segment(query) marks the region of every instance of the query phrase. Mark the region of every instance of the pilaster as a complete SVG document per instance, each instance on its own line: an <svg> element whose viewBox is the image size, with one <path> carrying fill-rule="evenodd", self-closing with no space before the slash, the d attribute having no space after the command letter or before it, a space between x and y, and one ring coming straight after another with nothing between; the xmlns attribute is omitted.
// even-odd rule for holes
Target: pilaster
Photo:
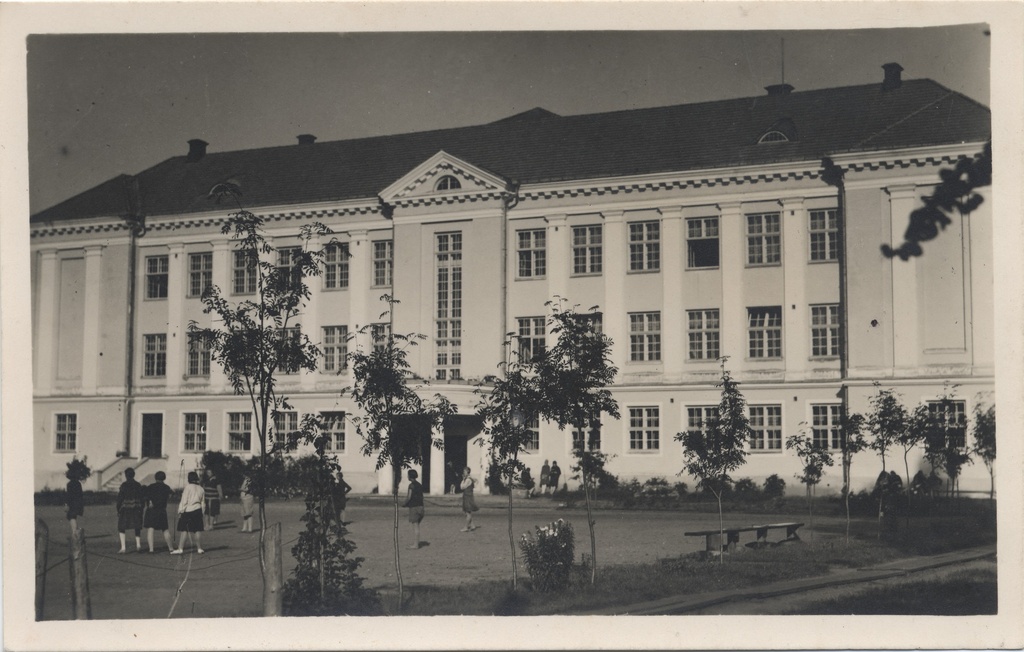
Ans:
<svg viewBox="0 0 1024 652"><path fill-rule="evenodd" d="M567 222L567 216L563 214L547 216L546 234L547 244L546 253L547 259L546 272L548 289L546 299L557 297L567 298L569 272L570 266L569 253L571 248L570 239L570 228Z"/></svg>
<svg viewBox="0 0 1024 652"><path fill-rule="evenodd" d="M168 392L176 392L181 385L185 359L187 354L185 326L183 322L184 278L187 269L184 263L184 245L180 243L168 244L167 336L166 385Z"/></svg>
<svg viewBox="0 0 1024 652"><path fill-rule="evenodd" d="M319 342L323 339L320 331L319 310L319 301L324 280L319 275L305 279L309 293L309 296L299 316L302 332L313 342ZM302 372L301 387L305 390L311 390L315 388L319 373L319 367L322 361L318 361L318 370L310 371L306 370ZM307 243L308 250L315 251L321 248L321 238L315 234Z"/></svg>
<svg viewBox="0 0 1024 652"><path fill-rule="evenodd" d="M99 335L99 322L101 295L101 267L103 246L99 245L85 246L85 288L82 359L82 395L95 395L98 382Z"/></svg>
<svg viewBox="0 0 1024 652"><path fill-rule="evenodd" d="M682 213L682 207L658 208L662 217L661 224L662 250L662 279L663 293L661 323L662 333L662 361L666 380L678 379L683 372L684 357L683 332L685 321L682 286L684 253L684 239Z"/></svg>
<svg viewBox="0 0 1024 652"><path fill-rule="evenodd" d="M783 323L785 364L787 371L800 373L808 370L810 351L810 319L806 284L807 276L814 271L814 265L808 265L809 249L807 230L808 220L804 198L783 198L782 224L784 289Z"/></svg>
<svg viewBox="0 0 1024 652"><path fill-rule="evenodd" d="M912 256L907 262L895 257L890 260L892 284L893 346L894 369L909 369L917 366L920 352L919 339L918 270L918 259ZM891 241L895 243L903 242L908 216L914 209L917 200L916 187L913 185L892 186L885 190L889 193Z"/></svg>
<svg viewBox="0 0 1024 652"><path fill-rule="evenodd" d="M747 319L744 301L743 275L745 266L746 252L743 218L740 201L719 204L720 218L722 300L721 329L721 354L730 357L733 362L729 366L733 369L745 366L744 362L747 356L746 337Z"/></svg>
<svg viewBox="0 0 1024 652"><path fill-rule="evenodd" d="M445 491L445 471L444 462L445 454L443 449L438 449L431 445L429 452L430 484L428 488L428 492L434 495L443 495ZM444 432L443 427L435 427L431 434L432 438L444 440Z"/></svg>
<svg viewBox="0 0 1024 652"><path fill-rule="evenodd" d="M233 264L230 243L223 240L212 242L212 283L220 289L222 296L227 297L231 296ZM216 393L225 392L227 384L227 377L222 367L218 362L211 360L209 382L210 391Z"/></svg>
<svg viewBox="0 0 1024 652"><path fill-rule="evenodd" d="M57 273L58 257L56 250L46 250L41 252L38 292L39 303L36 342L36 364L34 384L36 393L40 395L48 395L52 392L54 372L54 353L56 349L56 318L59 289Z"/></svg>
<svg viewBox="0 0 1024 652"><path fill-rule="evenodd" d="M376 321L376 316L384 307L382 303L378 312L372 313L372 309L368 304L368 295L371 282L371 272L372 258L367 230L350 231L349 247L350 255L349 273L350 277L349 288L350 332L357 331L353 343L356 347L368 352L372 346L372 340L369 327L365 333L358 333L358 330Z"/></svg>
<svg viewBox="0 0 1024 652"><path fill-rule="evenodd" d="M605 275L603 311L603 330L613 342L611 349L612 364L621 370L625 369L629 351L629 345L623 295L626 270L626 253L627 245L625 233L624 211L609 211L601 214L604 220L604 246L603 250Z"/></svg>

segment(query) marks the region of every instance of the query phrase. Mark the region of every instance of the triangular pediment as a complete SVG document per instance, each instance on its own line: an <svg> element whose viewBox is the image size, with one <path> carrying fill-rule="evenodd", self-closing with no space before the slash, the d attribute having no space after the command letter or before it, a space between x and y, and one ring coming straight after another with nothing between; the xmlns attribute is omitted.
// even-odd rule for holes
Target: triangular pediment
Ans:
<svg viewBox="0 0 1024 652"><path fill-rule="evenodd" d="M383 201L390 204L400 204L414 202L440 202L463 201L470 198L485 196L497 196L509 190L509 182L499 176L449 154L442 150L425 161L382 191L379 195Z"/></svg>

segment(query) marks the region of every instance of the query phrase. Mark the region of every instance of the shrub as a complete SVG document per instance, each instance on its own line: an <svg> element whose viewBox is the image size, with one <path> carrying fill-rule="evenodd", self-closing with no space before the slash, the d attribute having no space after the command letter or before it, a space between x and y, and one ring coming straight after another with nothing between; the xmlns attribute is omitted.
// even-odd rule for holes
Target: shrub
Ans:
<svg viewBox="0 0 1024 652"><path fill-rule="evenodd" d="M568 584L574 558L574 534L571 524L561 518L543 527L537 526L534 534L527 532L522 535L520 542L524 563L536 591L546 592L564 589Z"/></svg>
<svg viewBox="0 0 1024 652"><path fill-rule="evenodd" d="M740 500L749 501L755 501L761 499L761 490L753 480L749 478L741 478L735 482L733 490L735 497Z"/></svg>
<svg viewBox="0 0 1024 652"><path fill-rule="evenodd" d="M780 498L784 497L786 484L784 479L780 478L777 474L772 474L765 479L762 490L765 497L768 498Z"/></svg>

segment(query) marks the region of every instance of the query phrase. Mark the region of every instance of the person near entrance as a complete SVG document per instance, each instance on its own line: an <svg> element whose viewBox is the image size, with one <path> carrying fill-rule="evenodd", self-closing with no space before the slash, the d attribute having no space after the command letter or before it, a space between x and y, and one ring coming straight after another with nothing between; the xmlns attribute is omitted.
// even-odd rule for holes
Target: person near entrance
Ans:
<svg viewBox="0 0 1024 652"><path fill-rule="evenodd" d="M556 461L553 462L549 472L549 487L552 494L556 493L558 490L560 477L562 472Z"/></svg>
<svg viewBox="0 0 1024 652"><path fill-rule="evenodd" d="M409 482L407 493L407 499L403 506L409 508L408 519L414 530L415 538L415 544L409 547L417 550L420 546L420 524L424 516L424 494L422 485L417 479L419 474L415 469L410 469L407 475Z"/></svg>
<svg viewBox="0 0 1024 652"><path fill-rule="evenodd" d="M550 473L550 468L548 460L545 460L540 473L540 477L541 493L546 494L548 490L549 481Z"/></svg>
<svg viewBox="0 0 1024 652"><path fill-rule="evenodd" d="M466 515L466 526L460 531L467 532L477 529L473 524L473 513L479 510L474 499L474 487L477 481L472 477L470 467L466 466L464 470L464 476L461 484L462 494L462 507L463 511Z"/></svg>

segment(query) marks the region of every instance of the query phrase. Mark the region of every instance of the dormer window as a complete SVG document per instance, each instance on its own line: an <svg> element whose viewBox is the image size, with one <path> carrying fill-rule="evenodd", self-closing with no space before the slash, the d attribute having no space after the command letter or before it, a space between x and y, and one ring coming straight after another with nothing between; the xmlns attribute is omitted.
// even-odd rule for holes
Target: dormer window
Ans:
<svg viewBox="0 0 1024 652"><path fill-rule="evenodd" d="M460 189L461 185L459 181L455 176L447 175L440 178L435 185L435 191L448 191Z"/></svg>
<svg viewBox="0 0 1024 652"><path fill-rule="evenodd" d="M783 133L777 130L771 130L763 135L758 142L758 144L780 142L788 142L789 138Z"/></svg>

